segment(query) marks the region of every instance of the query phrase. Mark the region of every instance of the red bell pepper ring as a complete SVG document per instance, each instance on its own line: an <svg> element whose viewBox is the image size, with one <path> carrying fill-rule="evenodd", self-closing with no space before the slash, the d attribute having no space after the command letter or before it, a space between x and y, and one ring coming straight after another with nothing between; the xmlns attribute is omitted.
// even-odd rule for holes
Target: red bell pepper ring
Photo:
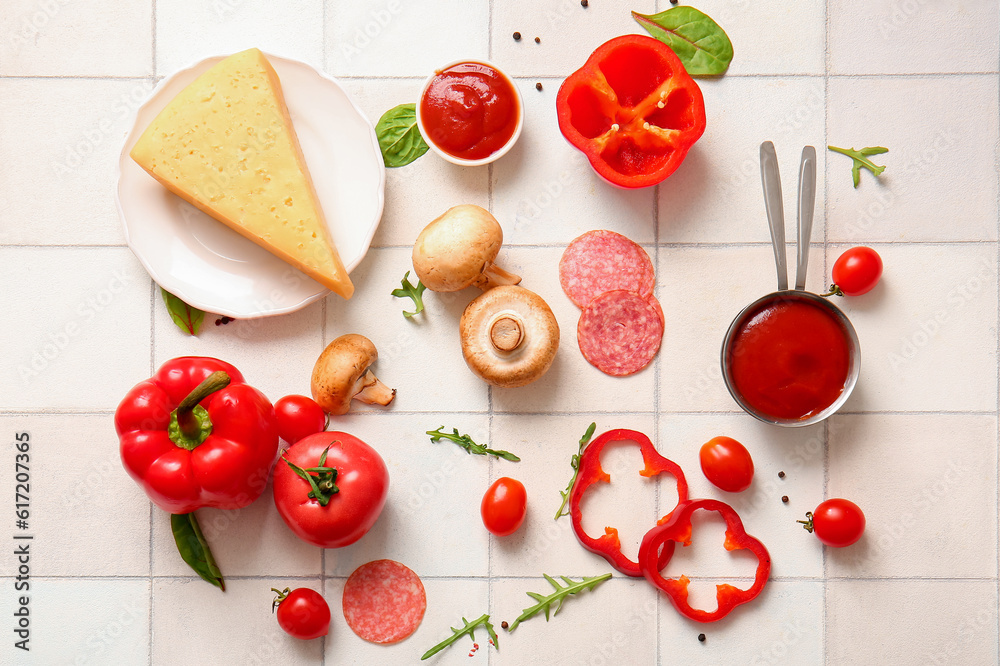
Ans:
<svg viewBox="0 0 1000 666"><path fill-rule="evenodd" d="M278 447L277 425L273 407L263 394L245 383L242 374L230 364L209 357L182 357L169 360L149 379L138 384L125 396L115 412L115 427L120 439L120 453L124 468L157 506L173 514L186 514L202 507L233 509L246 506L258 498L264 490Z"/></svg>
<svg viewBox="0 0 1000 666"><path fill-rule="evenodd" d="M605 534L597 538L591 537L583 530L581 502L589 487L598 482L610 483L611 477L601 467L600 456L604 447L611 442L630 441L638 444L645 466L640 475L649 478L665 472L676 478L679 502L686 500L688 492L687 482L679 465L659 454L648 437L640 432L627 429L616 429L604 433L590 443L581 455L578 474L570 495L570 514L574 531L581 544L588 550L602 556L617 570L624 574L635 577L643 576L638 562L631 561L621 551L621 544L617 529L613 527L605 527ZM664 558L664 567L672 552L665 550L662 554Z"/></svg>
<svg viewBox="0 0 1000 666"><path fill-rule="evenodd" d="M584 153L597 173L612 184L626 188L646 187L661 182L678 168L690 148L704 133L706 120L703 96L696 82L689 76L680 60L668 46L652 37L631 34L613 38L597 48L583 66L565 80L557 96L557 114L560 130L569 142Z"/></svg>
<svg viewBox="0 0 1000 666"><path fill-rule="evenodd" d="M756 538L747 534L741 520L735 510L729 505L715 499L695 499L680 503L668 520L649 531L645 536L640 547L639 562L643 574L647 580L667 595L676 609L683 615L695 621L706 623L716 621L726 616L737 606L755 599L763 589L769 577L771 565L771 559L765 546ZM758 562L754 583L748 590L742 590L728 584L717 584L717 610L710 612L693 608L688 603L688 593L689 579L684 575L677 579L663 577L660 573L664 566L662 555L668 551L672 555L676 543L690 545L692 533L692 514L699 509L718 512L726 522L726 539L723 546L729 551L745 548L757 556Z"/></svg>

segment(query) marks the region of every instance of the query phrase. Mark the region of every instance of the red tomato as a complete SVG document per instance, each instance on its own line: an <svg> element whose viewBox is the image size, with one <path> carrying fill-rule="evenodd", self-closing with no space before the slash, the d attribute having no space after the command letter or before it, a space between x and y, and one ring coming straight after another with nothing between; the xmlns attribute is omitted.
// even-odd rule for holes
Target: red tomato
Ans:
<svg viewBox="0 0 1000 666"><path fill-rule="evenodd" d="M374 525L386 501L389 483L388 471L380 455L363 441L347 433L333 431L310 434L290 447L276 465L273 480L274 500L279 513L291 530L303 540L324 548L337 548L355 543ZM302 470L320 468L326 470L308 472L320 492L318 496L310 483L301 477L288 463L292 463Z"/></svg>
<svg viewBox="0 0 1000 666"><path fill-rule="evenodd" d="M834 498L822 502L815 511L807 514L807 521L797 521L802 523L807 531L814 532L818 539L826 545L834 547L845 547L853 544L860 539L864 531L866 522L862 510L854 503L846 499Z"/></svg>
<svg viewBox="0 0 1000 666"><path fill-rule="evenodd" d="M313 399L300 395L289 395L278 400L274 405L279 435L286 442L293 444L304 437L325 430L328 422L326 413Z"/></svg>
<svg viewBox="0 0 1000 666"><path fill-rule="evenodd" d="M883 268L882 260L876 251L867 247L862 246L852 248L846 251L838 258L833 267L832 274L833 282L846 295L851 296L860 295L866 293L876 286L882 274Z"/></svg>
<svg viewBox="0 0 1000 666"><path fill-rule="evenodd" d="M327 635L331 618L331 613L328 605L324 598L315 590L308 588L298 588L294 590L287 588L283 591L272 588L278 595L274 601L272 608L277 607L276 615L279 625L287 633L296 638L307 640Z"/></svg>
<svg viewBox="0 0 1000 666"><path fill-rule="evenodd" d="M486 491L481 504L481 513L484 524L488 531L497 536L507 536L517 531L523 522L526 514L526 491L523 483L508 477L501 477Z"/></svg>
<svg viewBox="0 0 1000 666"><path fill-rule="evenodd" d="M729 492L740 492L747 489L751 484L754 472L754 465L749 452L741 443L729 437L720 436L712 439L700 448L700 461L703 472L708 480L720 489Z"/></svg>

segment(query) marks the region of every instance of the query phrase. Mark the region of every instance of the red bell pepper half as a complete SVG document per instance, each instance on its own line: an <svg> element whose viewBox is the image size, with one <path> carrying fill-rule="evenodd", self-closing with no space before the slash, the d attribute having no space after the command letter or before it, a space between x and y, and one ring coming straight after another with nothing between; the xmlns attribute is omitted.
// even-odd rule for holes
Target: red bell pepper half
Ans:
<svg viewBox="0 0 1000 666"><path fill-rule="evenodd" d="M668 519L647 533L642 542L639 554L639 564L645 578L667 595L676 609L683 615L693 620L704 623L716 621L728 615L736 606L754 600L763 589L770 574L771 559L764 545L756 538L747 534L741 520L735 510L729 505L715 499L697 499L681 502ZM662 555L668 551L672 555L676 542L686 546L691 543L692 529L691 514L700 509L718 512L726 522L726 539L723 546L729 551L743 549L749 550L759 559L754 582L748 590L742 590L728 584L717 584L717 610L710 612L693 608L688 603L688 593L689 579L684 575L677 579L663 577L660 572L665 565Z"/></svg>
<svg viewBox="0 0 1000 666"><path fill-rule="evenodd" d="M702 135L706 126L705 106L701 90L672 50L659 40L647 36L630 34L612 39L597 48L583 66L565 80L557 96L557 114L560 130L569 142L584 153L597 173L612 184L626 188L646 187L661 182L678 168L690 148Z"/></svg>
<svg viewBox="0 0 1000 666"><path fill-rule="evenodd" d="M245 383L242 375L235 367L218 359L203 357L180 357L166 362L151 378L136 385L122 400L115 414L115 425L120 441L120 453L124 468L156 505L172 514L186 514L202 507L233 509L246 506L258 498L264 490L278 447L277 425L272 405L263 394Z"/></svg>
<svg viewBox="0 0 1000 666"><path fill-rule="evenodd" d="M605 527L605 534L597 538L590 537L583 530L581 502L588 489L597 482L610 483L611 477L601 468L600 455L605 446L611 442L628 441L638 444L645 466L640 475L649 478L665 472L676 478L678 495L680 503L687 499L688 487L681 468L675 463L659 454L647 436L640 432L627 429L615 429L601 435L590 443L581 455L578 474L570 495L570 513L574 531L581 544L588 550L602 556L616 569L624 574L635 577L643 576L639 563L629 560L621 551L621 544L617 529L613 527ZM665 565L672 553L672 548L661 553Z"/></svg>

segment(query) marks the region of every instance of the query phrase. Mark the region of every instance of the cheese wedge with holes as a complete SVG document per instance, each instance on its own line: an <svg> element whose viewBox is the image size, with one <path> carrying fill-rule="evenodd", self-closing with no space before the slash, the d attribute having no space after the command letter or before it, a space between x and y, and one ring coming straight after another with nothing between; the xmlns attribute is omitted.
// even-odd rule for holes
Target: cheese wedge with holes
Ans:
<svg viewBox="0 0 1000 666"><path fill-rule="evenodd" d="M133 160L171 191L279 257L346 299L352 296L354 288L328 232L325 220L285 104L279 78L265 56L255 48L232 55L215 65L179 93L149 125L130 153Z"/></svg>

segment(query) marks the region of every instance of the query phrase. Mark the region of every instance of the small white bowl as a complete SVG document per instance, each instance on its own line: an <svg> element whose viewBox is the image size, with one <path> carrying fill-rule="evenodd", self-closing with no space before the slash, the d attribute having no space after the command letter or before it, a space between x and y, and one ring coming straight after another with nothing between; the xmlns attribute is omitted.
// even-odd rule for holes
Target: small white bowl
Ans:
<svg viewBox="0 0 1000 666"><path fill-rule="evenodd" d="M467 58L451 62L435 70L433 74L428 77L421 89L416 105L416 119L418 128L431 150L446 160L454 164L462 166L479 166L491 163L503 156L511 149L520 136L524 120L524 104L519 90L512 78L491 62L479 59ZM463 63L469 63L483 65L496 71L512 87L518 108L518 116L514 132L507 142L500 148L485 158L474 160L457 157L447 152L441 148L433 141L423 123L421 108L423 97L434 78L447 69Z"/></svg>

